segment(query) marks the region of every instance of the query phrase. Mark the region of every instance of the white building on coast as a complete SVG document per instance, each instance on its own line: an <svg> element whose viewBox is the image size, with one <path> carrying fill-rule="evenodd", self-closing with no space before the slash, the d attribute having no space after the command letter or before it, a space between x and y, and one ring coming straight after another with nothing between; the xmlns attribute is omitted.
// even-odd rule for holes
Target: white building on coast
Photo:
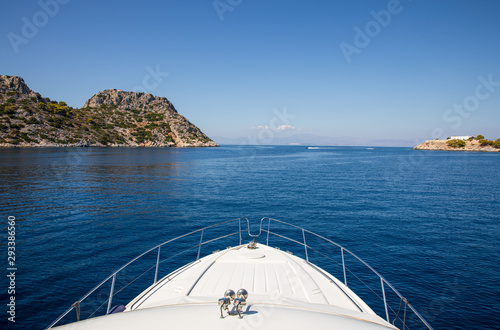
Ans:
<svg viewBox="0 0 500 330"><path fill-rule="evenodd" d="M475 136L450 136L452 137L448 137L447 140L468 140L472 138L475 138Z"/></svg>

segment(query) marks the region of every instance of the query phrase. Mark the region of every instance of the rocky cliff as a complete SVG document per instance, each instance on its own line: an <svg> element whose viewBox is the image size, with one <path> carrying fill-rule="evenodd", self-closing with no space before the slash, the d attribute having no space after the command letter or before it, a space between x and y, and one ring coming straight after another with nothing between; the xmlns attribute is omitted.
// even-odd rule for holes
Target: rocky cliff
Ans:
<svg viewBox="0 0 500 330"><path fill-rule="evenodd" d="M451 140L429 140L420 144L413 148L415 150L435 150L458 151L471 151L494 152L499 152L500 150L491 145L482 145L481 141L475 140L470 140L464 141L466 145L462 146L450 146L447 142Z"/></svg>
<svg viewBox="0 0 500 330"><path fill-rule="evenodd" d="M31 90L20 77L0 75L0 146L54 146L58 147L71 146L97 146L104 147L135 146L158 147L213 147L218 145L208 137L197 127L179 113L167 98L139 92L126 92L114 89L101 91L88 100L82 108L72 108L62 101L58 102L45 98Z"/></svg>

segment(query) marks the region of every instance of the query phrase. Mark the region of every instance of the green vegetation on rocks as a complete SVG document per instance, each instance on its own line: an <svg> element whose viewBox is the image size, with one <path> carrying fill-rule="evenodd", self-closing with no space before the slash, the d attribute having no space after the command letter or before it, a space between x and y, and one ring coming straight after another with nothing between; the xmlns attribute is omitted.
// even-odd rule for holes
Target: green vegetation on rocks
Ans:
<svg viewBox="0 0 500 330"><path fill-rule="evenodd" d="M458 148L462 147L462 148L466 146L466 142L464 140L460 140L452 139L447 141L447 145L454 148Z"/></svg>
<svg viewBox="0 0 500 330"><path fill-rule="evenodd" d="M31 90L20 77L0 75L0 146L136 146L159 147L210 147L218 145L178 112L166 97L159 97L144 93L126 92L114 89L101 91L88 100L82 108L71 108L66 102L50 100Z"/></svg>
<svg viewBox="0 0 500 330"><path fill-rule="evenodd" d="M500 148L500 138L496 140L494 140L480 139L479 142L481 145L482 146L493 146L495 148Z"/></svg>

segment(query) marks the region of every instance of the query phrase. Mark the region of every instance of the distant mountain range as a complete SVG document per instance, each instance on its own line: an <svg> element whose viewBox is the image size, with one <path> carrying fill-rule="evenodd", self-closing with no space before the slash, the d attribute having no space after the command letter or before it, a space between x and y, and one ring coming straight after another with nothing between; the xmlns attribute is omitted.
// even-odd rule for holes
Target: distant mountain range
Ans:
<svg viewBox="0 0 500 330"><path fill-rule="evenodd" d="M41 96L30 89L21 77L0 75L0 146L7 147L17 146L26 147L57 147L80 146L119 147L137 146L154 147L213 147L218 145L187 119L179 114L171 102L166 98L140 92L129 92L113 89L104 90L91 97L82 108L71 108L63 101L57 102Z"/></svg>
<svg viewBox="0 0 500 330"><path fill-rule="evenodd" d="M415 140L408 140L370 139L347 137L328 137L310 134L296 134L285 137L275 137L262 143L259 143L258 139L249 137L231 138L220 137L214 136L213 138L218 144L235 145L256 144L281 145L292 145L315 146L389 146L412 147L416 144Z"/></svg>

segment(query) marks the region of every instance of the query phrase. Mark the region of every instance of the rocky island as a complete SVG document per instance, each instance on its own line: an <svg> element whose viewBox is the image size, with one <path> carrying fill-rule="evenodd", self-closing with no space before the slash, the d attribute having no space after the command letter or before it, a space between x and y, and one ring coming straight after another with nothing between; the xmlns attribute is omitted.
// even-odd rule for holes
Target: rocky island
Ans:
<svg viewBox="0 0 500 330"><path fill-rule="evenodd" d="M490 152L500 152L500 139L494 140L489 140L485 139L483 135L478 135L477 137L457 138L452 137L445 140L441 139L429 140L422 143L413 148L415 150L434 150L457 151L467 151Z"/></svg>
<svg viewBox="0 0 500 330"><path fill-rule="evenodd" d="M0 75L0 147L139 147L214 147L219 146L187 119L179 114L171 102L166 98L140 92L128 92L112 89L102 91L91 97L82 108L71 108L63 101L56 101L43 97L29 88L21 77Z"/></svg>

